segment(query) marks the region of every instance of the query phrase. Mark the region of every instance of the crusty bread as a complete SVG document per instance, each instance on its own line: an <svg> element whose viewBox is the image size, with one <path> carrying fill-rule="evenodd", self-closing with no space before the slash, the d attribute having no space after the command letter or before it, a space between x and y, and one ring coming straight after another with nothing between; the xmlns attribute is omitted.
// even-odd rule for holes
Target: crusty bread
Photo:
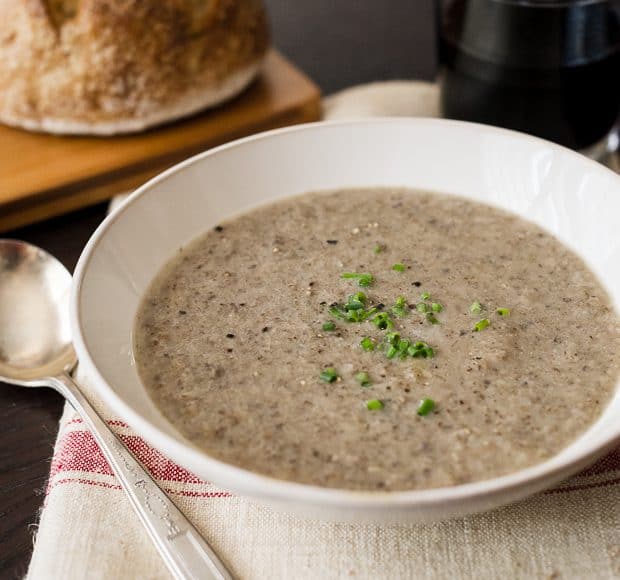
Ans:
<svg viewBox="0 0 620 580"><path fill-rule="evenodd" d="M268 29L262 0L0 0L0 122L29 129L68 134L111 134L137 131L185 116L222 102L240 92L256 76L268 45Z"/></svg>

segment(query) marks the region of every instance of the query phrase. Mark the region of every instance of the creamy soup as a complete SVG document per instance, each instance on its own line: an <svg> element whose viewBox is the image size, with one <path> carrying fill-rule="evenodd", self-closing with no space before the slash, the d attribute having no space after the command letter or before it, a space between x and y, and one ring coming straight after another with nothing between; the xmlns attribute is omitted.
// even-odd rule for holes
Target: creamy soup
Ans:
<svg viewBox="0 0 620 580"><path fill-rule="evenodd" d="M215 458L275 478L321 486L362 490L404 490L454 485L498 476L541 462L564 448L592 424L610 399L618 377L619 321L603 288L581 259L539 227L498 209L451 196L407 190L379 188L313 193L268 205L226 221L181 249L149 286L136 318L134 354L140 375L155 404L181 434Z"/></svg>

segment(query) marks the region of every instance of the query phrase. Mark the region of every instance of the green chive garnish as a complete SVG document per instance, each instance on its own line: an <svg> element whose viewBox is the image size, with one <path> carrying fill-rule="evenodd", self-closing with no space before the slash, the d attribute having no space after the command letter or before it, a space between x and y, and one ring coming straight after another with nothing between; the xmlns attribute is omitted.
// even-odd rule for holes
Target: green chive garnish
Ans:
<svg viewBox="0 0 620 580"><path fill-rule="evenodd" d="M440 322L439 321L433 312L429 312L426 314L426 318L429 323L433 324L437 324Z"/></svg>
<svg viewBox="0 0 620 580"><path fill-rule="evenodd" d="M357 293L349 296L345 305L345 310L359 310L364 308L366 303L367 299L366 295L362 292Z"/></svg>
<svg viewBox="0 0 620 580"><path fill-rule="evenodd" d="M386 355L388 359L393 359L398 353L398 348L395 346L390 346L388 350L387 351Z"/></svg>
<svg viewBox="0 0 620 580"><path fill-rule="evenodd" d="M359 292L349 296L345 304L333 304L329 309L329 313L336 318L350 322L360 323L366 320L377 312L377 308L366 309L365 306L367 299L366 294Z"/></svg>
<svg viewBox="0 0 620 580"><path fill-rule="evenodd" d="M360 345L365 351L369 352L374 350L375 349L375 345L373 341L370 337L366 337L361 340Z"/></svg>
<svg viewBox="0 0 620 580"><path fill-rule="evenodd" d="M428 312L428 305L422 302L421 302L416 305L416 310L421 313L423 313L423 314Z"/></svg>
<svg viewBox="0 0 620 580"><path fill-rule="evenodd" d="M392 266L392 270L399 272L404 272L406 268L404 264L400 263L397 263Z"/></svg>
<svg viewBox="0 0 620 580"><path fill-rule="evenodd" d="M478 332L483 330L488 327L490 323L489 319L485 318L479 321L474 325L473 330L473 331Z"/></svg>
<svg viewBox="0 0 620 580"><path fill-rule="evenodd" d="M399 296L396 300L395 305L391 308L391 312L397 316L402 317L406 316L409 312L407 307L406 300L404 296Z"/></svg>
<svg viewBox="0 0 620 580"><path fill-rule="evenodd" d="M407 352L411 357L416 358L434 358L434 351L432 347L421 341L415 343L408 347Z"/></svg>
<svg viewBox="0 0 620 580"><path fill-rule="evenodd" d="M397 346L399 344L400 340L400 334L396 332L391 332L386 334L385 338L387 343L393 346Z"/></svg>
<svg viewBox="0 0 620 580"><path fill-rule="evenodd" d="M497 308L496 312L497 312L498 315L503 316L509 316L510 314L510 309L506 308Z"/></svg>
<svg viewBox="0 0 620 580"><path fill-rule="evenodd" d="M439 313L443 310L443 306L439 303L437 303L433 302L431 305L431 310L434 312Z"/></svg>
<svg viewBox="0 0 620 580"><path fill-rule="evenodd" d="M360 287L367 287L371 285L374 281L373 275L368 273L352 273L348 272L342 274L341 277L345 279L353 279L357 280Z"/></svg>
<svg viewBox="0 0 620 580"><path fill-rule="evenodd" d="M401 340L398 345L399 357L399 358L404 360L408 355L408 350L411 345L411 342L407 340Z"/></svg>
<svg viewBox="0 0 620 580"><path fill-rule="evenodd" d="M422 301L430 299L430 293L426 292L425 292L421 294L420 298Z"/></svg>
<svg viewBox="0 0 620 580"><path fill-rule="evenodd" d="M330 332L335 330L336 328L336 326L334 322L328 321L330 322L325 322L322 327L322 330L325 331Z"/></svg>
<svg viewBox="0 0 620 580"><path fill-rule="evenodd" d="M336 370L332 367L328 367L320 373L320 380L327 383L331 383L337 380L338 376Z"/></svg>
<svg viewBox="0 0 620 580"><path fill-rule="evenodd" d="M368 410L380 410L384 408L384 403L381 401L377 399L373 399L366 402L366 406Z"/></svg>
<svg viewBox="0 0 620 580"><path fill-rule="evenodd" d="M388 313L377 313L371 321L381 330L385 330L393 327L393 323Z"/></svg>
<svg viewBox="0 0 620 580"><path fill-rule="evenodd" d="M368 387L372 385L372 383L369 376L367 372L361 371L362 372L358 372L355 376L355 379L359 382L362 387Z"/></svg>
<svg viewBox="0 0 620 580"><path fill-rule="evenodd" d="M374 246L373 251L376 254L378 254L382 252L384 248L383 247L382 245L378 244Z"/></svg>
<svg viewBox="0 0 620 580"><path fill-rule="evenodd" d="M469 309L472 314L479 314L482 310L482 306L479 302L475 301L470 305Z"/></svg>
<svg viewBox="0 0 620 580"><path fill-rule="evenodd" d="M425 398L421 400L417 409L417 414L421 416L425 416L434 410L435 406L436 406L435 401L429 398Z"/></svg>

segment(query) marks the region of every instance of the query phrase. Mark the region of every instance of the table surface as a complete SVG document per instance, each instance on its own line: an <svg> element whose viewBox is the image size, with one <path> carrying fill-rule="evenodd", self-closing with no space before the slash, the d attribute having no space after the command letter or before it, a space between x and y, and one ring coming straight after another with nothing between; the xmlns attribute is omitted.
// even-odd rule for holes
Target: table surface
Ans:
<svg viewBox="0 0 620 580"><path fill-rule="evenodd" d="M287 0L266 0L272 23L274 44L318 83L325 94L359 83L392 78L433 78L436 66L432 0L391 0L387 3L370 0L313 0L309 2L291 2ZM63 400L51 390L42 389L35 391L0 384L0 578L16 578L24 576L31 553L33 530L44 495L47 476ZM88 238L105 216L106 203L67 216L11 232L5 236L26 240L48 250L72 270Z"/></svg>

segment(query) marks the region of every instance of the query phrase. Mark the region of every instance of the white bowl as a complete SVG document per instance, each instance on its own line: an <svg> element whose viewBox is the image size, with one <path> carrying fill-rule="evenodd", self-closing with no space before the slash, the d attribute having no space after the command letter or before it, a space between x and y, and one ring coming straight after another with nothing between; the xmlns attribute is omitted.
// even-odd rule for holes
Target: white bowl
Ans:
<svg viewBox="0 0 620 580"><path fill-rule="evenodd" d="M228 217L269 201L312 190L358 186L404 186L457 194L504 208L543 226L585 259L612 297L617 312L620 299L620 178L600 165L566 149L526 135L475 124L429 119L382 119L357 122L320 123L273 131L230 143L185 161L144 185L97 229L81 256L76 270L72 299L72 329L80 364L107 405L158 450L194 473L232 491L290 510L332 519L402 521L439 519L495 507L541 490L574 473L620 443L620 390L599 420L573 444L546 462L502 477L453 487L403 492L357 492L316 487L277 480L217 461L183 439L154 406L139 378L132 355L132 327L136 309L147 286L167 259L182 245Z"/></svg>

